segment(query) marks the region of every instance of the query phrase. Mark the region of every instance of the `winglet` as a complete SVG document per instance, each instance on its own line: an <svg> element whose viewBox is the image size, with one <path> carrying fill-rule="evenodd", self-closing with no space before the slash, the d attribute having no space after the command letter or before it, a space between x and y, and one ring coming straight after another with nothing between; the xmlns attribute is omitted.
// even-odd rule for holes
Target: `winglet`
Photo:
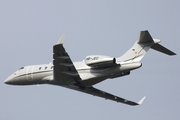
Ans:
<svg viewBox="0 0 180 120"><path fill-rule="evenodd" d="M63 34L56 44L57 45L59 44L63 44L63 39L64 41L65 34Z"/></svg>
<svg viewBox="0 0 180 120"><path fill-rule="evenodd" d="M146 97L145 95L138 103L140 106L142 104Z"/></svg>

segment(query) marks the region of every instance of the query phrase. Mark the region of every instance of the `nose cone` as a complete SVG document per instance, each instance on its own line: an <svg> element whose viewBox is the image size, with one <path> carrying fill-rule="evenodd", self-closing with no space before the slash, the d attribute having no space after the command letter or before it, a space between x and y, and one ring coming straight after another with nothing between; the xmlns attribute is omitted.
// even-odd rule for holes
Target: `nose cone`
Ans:
<svg viewBox="0 0 180 120"><path fill-rule="evenodd" d="M4 82L5 84L14 85L15 84L15 80L12 76L11 74L11 76L7 78Z"/></svg>

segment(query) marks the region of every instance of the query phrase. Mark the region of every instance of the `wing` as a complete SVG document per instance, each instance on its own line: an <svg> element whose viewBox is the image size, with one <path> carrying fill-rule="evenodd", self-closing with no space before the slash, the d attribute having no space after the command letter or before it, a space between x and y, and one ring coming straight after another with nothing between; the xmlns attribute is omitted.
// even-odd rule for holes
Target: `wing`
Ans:
<svg viewBox="0 0 180 120"><path fill-rule="evenodd" d="M71 60L68 54L63 46L63 43L64 35L63 35L53 48L53 63L54 67L53 72L55 81L59 82L56 84L62 85L66 85L68 83L72 83L70 84L77 83L78 83L81 79Z"/></svg>
<svg viewBox="0 0 180 120"><path fill-rule="evenodd" d="M69 83L75 87L71 87L69 86L68 88L72 89L86 93L96 96L101 97L107 99L113 100L114 101L119 102L130 105L140 105L144 101L145 97L141 99L138 103L121 98L103 91L97 89L93 87L86 87L81 83L81 79L69 56L64 47L63 46L63 42L64 34L53 48L53 60L54 70L53 72L55 81L57 81L56 85L65 86L69 84Z"/></svg>
<svg viewBox="0 0 180 120"><path fill-rule="evenodd" d="M81 92L83 92L96 96L111 100L118 102L124 103L125 104L134 106L137 105L141 105L145 99L145 97L144 97L138 102L137 103L123 98L116 96L106 92L100 90L93 87L88 87L90 88L85 88L85 90L81 90Z"/></svg>

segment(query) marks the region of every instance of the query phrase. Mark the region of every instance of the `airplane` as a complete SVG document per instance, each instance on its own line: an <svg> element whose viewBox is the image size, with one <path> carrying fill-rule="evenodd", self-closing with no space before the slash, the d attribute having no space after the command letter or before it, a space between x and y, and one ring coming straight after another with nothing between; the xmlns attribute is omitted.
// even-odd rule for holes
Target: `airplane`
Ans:
<svg viewBox="0 0 180 120"><path fill-rule="evenodd" d="M142 104L146 97L144 97L138 102L134 102L117 96L98 89L92 86L105 80L124 76L129 75L131 71L141 67L142 66L141 59L143 58L150 48L168 55L177 55L170 50L159 44L161 40L157 39L153 39L147 30L145 30L140 32L139 38L129 50L124 54L120 57L115 58L103 55L90 55L86 57L83 61L77 62L73 62L63 46L64 35L60 38L58 42L53 46L53 62L49 64L35 65L26 66L21 68L15 72L5 80L5 84L14 85L20 85L47 84L61 86L67 88L96 96L103 98L133 106Z"/></svg>

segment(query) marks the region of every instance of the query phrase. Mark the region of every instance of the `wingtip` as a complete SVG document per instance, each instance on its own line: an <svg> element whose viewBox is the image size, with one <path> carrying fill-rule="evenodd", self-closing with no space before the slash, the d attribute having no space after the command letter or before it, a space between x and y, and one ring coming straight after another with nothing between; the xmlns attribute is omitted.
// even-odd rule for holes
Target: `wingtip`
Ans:
<svg viewBox="0 0 180 120"><path fill-rule="evenodd" d="M146 97L145 95L138 103L140 105L143 103Z"/></svg>
<svg viewBox="0 0 180 120"><path fill-rule="evenodd" d="M177 54L173 52L174 53L170 54L170 56L177 55Z"/></svg>
<svg viewBox="0 0 180 120"><path fill-rule="evenodd" d="M65 37L65 34L63 34L60 38L56 44L56 45L61 44L63 44L63 41Z"/></svg>

